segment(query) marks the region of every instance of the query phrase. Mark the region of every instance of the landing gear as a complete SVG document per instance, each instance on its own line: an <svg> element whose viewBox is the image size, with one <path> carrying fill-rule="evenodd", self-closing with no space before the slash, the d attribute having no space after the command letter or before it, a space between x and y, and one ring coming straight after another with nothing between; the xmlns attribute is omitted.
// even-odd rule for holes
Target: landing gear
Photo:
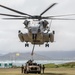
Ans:
<svg viewBox="0 0 75 75"><path fill-rule="evenodd" d="M55 31L53 31L53 34L55 34Z"/></svg>
<svg viewBox="0 0 75 75"><path fill-rule="evenodd" d="M45 47L49 47L49 46L48 42L46 45L45 43Z"/></svg>
<svg viewBox="0 0 75 75"><path fill-rule="evenodd" d="M25 47L29 47L29 44L27 43L26 42Z"/></svg>

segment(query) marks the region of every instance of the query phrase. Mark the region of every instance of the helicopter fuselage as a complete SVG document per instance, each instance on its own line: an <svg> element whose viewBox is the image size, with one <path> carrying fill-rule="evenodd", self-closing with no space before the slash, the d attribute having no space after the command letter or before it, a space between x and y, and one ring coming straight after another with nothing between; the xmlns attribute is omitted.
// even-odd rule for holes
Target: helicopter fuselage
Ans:
<svg viewBox="0 0 75 75"><path fill-rule="evenodd" d="M18 35L21 42L27 42L25 43L31 42L31 44L33 44L40 45L45 43L45 42L49 43L47 42L54 42L54 36L53 32L48 32L48 27L44 27L44 25L40 23L37 23L33 24L30 26L29 27L30 23L27 27L28 31L28 33L22 33L20 30Z"/></svg>

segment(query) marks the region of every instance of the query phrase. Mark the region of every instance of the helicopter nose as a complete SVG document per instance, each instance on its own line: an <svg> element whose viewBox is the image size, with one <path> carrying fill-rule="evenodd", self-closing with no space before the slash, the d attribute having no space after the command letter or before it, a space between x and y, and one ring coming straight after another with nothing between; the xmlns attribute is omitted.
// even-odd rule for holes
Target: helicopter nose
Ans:
<svg viewBox="0 0 75 75"><path fill-rule="evenodd" d="M32 34L37 34L38 32L38 28L35 27L31 29Z"/></svg>

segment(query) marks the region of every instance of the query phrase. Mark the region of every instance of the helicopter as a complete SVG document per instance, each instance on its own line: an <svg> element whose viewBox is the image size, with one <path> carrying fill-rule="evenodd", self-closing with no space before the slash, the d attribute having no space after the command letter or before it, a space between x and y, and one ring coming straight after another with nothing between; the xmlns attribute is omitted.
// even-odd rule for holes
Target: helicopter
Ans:
<svg viewBox="0 0 75 75"><path fill-rule="evenodd" d="M25 42L25 47L29 47L29 42L34 45L44 45L42 44L46 43L45 46L45 47L49 47L49 42L53 43L54 41L54 37L55 31L53 30L52 32L50 29L51 24L52 20L75 20L75 19L61 18L58 17L66 16L75 15L75 14L62 15L52 16L43 16L47 11L56 5L58 4L56 3L51 4L47 9L46 9L41 13L39 14L41 15L32 15L25 13L19 11L8 7L3 5L0 5L0 7L1 7L14 12L20 15L5 14L1 13L0 14L0 15L4 16L8 16L11 18L4 18L2 19L9 20L24 20L24 23L23 23L25 27L25 29L29 30L28 31L27 33L23 33L20 29L18 32L18 36L21 42ZM46 20L50 20L50 22L48 21ZM30 21L31 20L33 21Z"/></svg>

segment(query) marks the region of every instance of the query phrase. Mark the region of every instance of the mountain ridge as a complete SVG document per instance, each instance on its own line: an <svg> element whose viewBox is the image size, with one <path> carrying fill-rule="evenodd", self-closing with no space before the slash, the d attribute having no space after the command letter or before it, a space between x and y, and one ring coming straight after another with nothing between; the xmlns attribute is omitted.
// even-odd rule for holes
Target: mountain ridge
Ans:
<svg viewBox="0 0 75 75"><path fill-rule="evenodd" d="M45 60L58 59L75 59L75 51L38 51L34 52L34 54L32 57L30 52L25 53L23 52L16 52L4 54L0 56L0 60L28 60L33 58L35 60Z"/></svg>

